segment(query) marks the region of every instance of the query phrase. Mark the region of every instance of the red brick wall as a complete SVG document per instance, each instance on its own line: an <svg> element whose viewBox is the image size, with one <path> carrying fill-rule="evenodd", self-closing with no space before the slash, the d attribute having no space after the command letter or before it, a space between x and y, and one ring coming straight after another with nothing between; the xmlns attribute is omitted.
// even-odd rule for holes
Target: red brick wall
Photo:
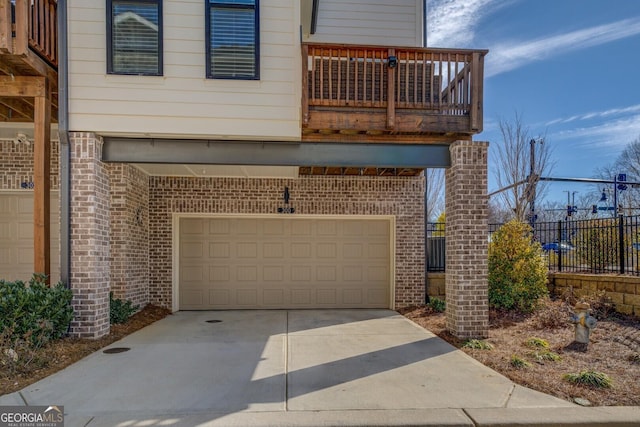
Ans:
<svg viewBox="0 0 640 427"><path fill-rule="evenodd" d="M445 171L446 187L445 195L446 223L446 303L447 329L460 338L473 338L486 337L488 333L488 268L487 264L488 244L486 236L488 204L487 189L487 160L488 142L457 141L450 146L451 166Z"/></svg>
<svg viewBox="0 0 640 427"><path fill-rule="evenodd" d="M33 182L34 178L33 153L33 140L30 144L20 143L16 143L12 140L0 139L0 189L7 190L22 190L21 185L22 182ZM52 190L57 190L59 182L59 162L58 141L51 141L50 177Z"/></svg>
<svg viewBox="0 0 640 427"><path fill-rule="evenodd" d="M71 177L70 236L71 240L70 259L70 279L73 296L74 319L71 324L70 333L75 336L89 338L98 338L108 333L110 329L109 318L110 260L110 186L107 165L101 162L102 140L91 133L77 133L70 135L70 167Z"/></svg>
<svg viewBox="0 0 640 427"><path fill-rule="evenodd" d="M196 178L176 177L150 177L149 203L150 269L150 302L171 308L172 272L172 213L254 213L259 214L276 213L278 207L283 205L282 196L285 185L290 188L290 204L300 214L329 214L396 215L396 306L401 307L424 302L424 177L327 177L305 176L295 179Z"/></svg>
<svg viewBox="0 0 640 427"><path fill-rule="evenodd" d="M110 251L111 273L111 288L115 297L131 301L136 305L145 306L149 301L149 214L148 210L149 192L149 177L143 172L129 164L109 164L110 194Z"/></svg>

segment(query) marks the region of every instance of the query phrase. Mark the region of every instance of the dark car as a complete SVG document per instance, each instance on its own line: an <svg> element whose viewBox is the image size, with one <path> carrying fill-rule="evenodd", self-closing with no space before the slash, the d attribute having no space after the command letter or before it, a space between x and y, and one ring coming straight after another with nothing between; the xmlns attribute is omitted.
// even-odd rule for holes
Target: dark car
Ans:
<svg viewBox="0 0 640 427"><path fill-rule="evenodd" d="M546 243L542 245L542 249L547 252L552 251L556 253L559 253L560 249L564 252L570 251L574 250L574 247L567 243L562 242L560 243L556 242L552 242L550 243Z"/></svg>

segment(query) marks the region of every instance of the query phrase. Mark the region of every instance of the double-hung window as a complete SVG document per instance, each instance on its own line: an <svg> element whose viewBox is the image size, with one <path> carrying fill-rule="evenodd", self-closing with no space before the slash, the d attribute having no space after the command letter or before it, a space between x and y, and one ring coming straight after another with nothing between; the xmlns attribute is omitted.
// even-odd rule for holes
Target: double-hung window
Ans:
<svg viewBox="0 0 640 427"><path fill-rule="evenodd" d="M206 0L206 49L207 77L218 79L259 79L259 0Z"/></svg>
<svg viewBox="0 0 640 427"><path fill-rule="evenodd" d="M107 72L111 74L146 75L162 75L163 71L162 26L162 0L107 0Z"/></svg>

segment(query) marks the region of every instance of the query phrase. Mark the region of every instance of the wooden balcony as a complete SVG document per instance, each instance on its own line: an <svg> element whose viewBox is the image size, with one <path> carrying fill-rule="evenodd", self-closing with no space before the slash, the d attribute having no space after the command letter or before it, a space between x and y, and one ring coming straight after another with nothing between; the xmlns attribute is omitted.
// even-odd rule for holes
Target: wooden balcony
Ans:
<svg viewBox="0 0 640 427"><path fill-rule="evenodd" d="M33 156L34 206L34 272L50 275L50 159L51 155L50 144L51 122L57 120L58 88L57 60L58 61L57 0L0 0L0 122L24 122L26 127L33 125L34 152Z"/></svg>
<svg viewBox="0 0 640 427"><path fill-rule="evenodd" d="M373 142L382 141L399 141L432 143L468 139L483 129L483 74L485 50L435 49L398 47L398 48L303 43L302 48L302 139L308 141L336 140Z"/></svg>
<svg viewBox="0 0 640 427"><path fill-rule="evenodd" d="M0 0L0 121L11 122L33 122L35 118L34 111L34 93L40 87L44 87L52 104L52 117L54 121L57 117L57 76L58 54L57 11L57 0ZM24 90L30 86L34 89Z"/></svg>

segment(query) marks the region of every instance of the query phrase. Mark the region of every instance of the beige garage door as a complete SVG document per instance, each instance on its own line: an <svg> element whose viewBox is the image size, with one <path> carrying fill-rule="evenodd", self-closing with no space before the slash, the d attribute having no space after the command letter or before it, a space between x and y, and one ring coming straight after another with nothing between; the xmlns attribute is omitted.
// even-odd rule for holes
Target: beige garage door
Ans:
<svg viewBox="0 0 640 427"><path fill-rule="evenodd" d="M0 192L0 279L12 281L18 279L26 281L31 278L33 271L33 261L34 257L33 246L34 231L33 226L33 191L26 191L18 193L6 193ZM59 258L59 204L57 192L52 192L51 197L51 283L57 283L60 277Z"/></svg>
<svg viewBox="0 0 640 427"><path fill-rule="evenodd" d="M181 310L210 309L312 308L390 308L391 277L390 219L331 219L296 217L268 218L226 218L181 218L179 226L179 305Z"/></svg>

